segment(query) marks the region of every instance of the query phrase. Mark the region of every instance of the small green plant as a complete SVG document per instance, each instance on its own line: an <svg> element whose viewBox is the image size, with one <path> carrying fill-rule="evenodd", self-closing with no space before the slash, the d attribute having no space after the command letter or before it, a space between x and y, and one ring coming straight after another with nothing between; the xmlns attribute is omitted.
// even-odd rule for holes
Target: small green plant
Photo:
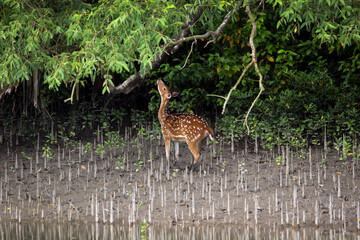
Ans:
<svg viewBox="0 0 360 240"><path fill-rule="evenodd" d="M275 158L275 162L278 164L276 165L282 165L282 164L284 160L282 156L278 156Z"/></svg>
<svg viewBox="0 0 360 240"><path fill-rule="evenodd" d="M239 141L245 134L245 128L241 122L233 116L228 115L216 120L217 121L217 132L221 135L223 140L227 145L231 144L231 142L235 143Z"/></svg>
<svg viewBox="0 0 360 240"><path fill-rule="evenodd" d="M322 168L326 168L327 164L327 159L325 158L324 157L320 163L320 165Z"/></svg>
<svg viewBox="0 0 360 240"><path fill-rule="evenodd" d="M109 131L110 125L110 123L106 121L104 121L101 127L101 129L105 132Z"/></svg>
<svg viewBox="0 0 360 240"><path fill-rule="evenodd" d="M132 110L131 114L130 119L133 124L133 127L137 129L140 128L141 128L146 125L146 119L147 113L144 111L143 111L132 109Z"/></svg>
<svg viewBox="0 0 360 240"><path fill-rule="evenodd" d="M141 237L142 240L146 240L150 238L148 236L149 225L147 221L146 220L145 218L143 222L142 221L140 225Z"/></svg>
<svg viewBox="0 0 360 240"><path fill-rule="evenodd" d="M133 164L136 166L136 170L134 171L138 172L143 166L143 163L145 163L141 160L140 160L137 162Z"/></svg>
<svg viewBox="0 0 360 240"><path fill-rule="evenodd" d="M26 155L26 153L22 151L21 153L25 159L26 158L27 160L31 160L32 158Z"/></svg>
<svg viewBox="0 0 360 240"><path fill-rule="evenodd" d="M302 148L306 146L306 139L302 139L297 137L293 137L289 139L290 146L292 146L298 148Z"/></svg>
<svg viewBox="0 0 360 240"><path fill-rule="evenodd" d="M56 144L57 142L55 136L52 134L47 135L45 136L46 140L46 143L51 144Z"/></svg>
<svg viewBox="0 0 360 240"><path fill-rule="evenodd" d="M357 139L354 143L353 150L353 155L352 153L353 161L356 162L360 160L360 144L358 144Z"/></svg>
<svg viewBox="0 0 360 240"><path fill-rule="evenodd" d="M152 151L150 151L149 156L149 158L148 162L150 162L154 159L154 155Z"/></svg>
<svg viewBox="0 0 360 240"><path fill-rule="evenodd" d="M224 173L227 163L227 161L223 161L221 164L222 166L222 170Z"/></svg>
<svg viewBox="0 0 360 240"><path fill-rule="evenodd" d="M118 156L118 161L115 162L115 169L119 169L123 170L124 168L125 160L123 156L121 155Z"/></svg>
<svg viewBox="0 0 360 240"><path fill-rule="evenodd" d="M146 134L145 128L143 127L138 127L140 128L136 128L138 132L138 136L145 136Z"/></svg>
<svg viewBox="0 0 360 240"><path fill-rule="evenodd" d="M306 154L307 154L304 148L300 148L299 150L293 152L294 156L295 156L300 159L304 159L306 158Z"/></svg>
<svg viewBox="0 0 360 240"><path fill-rule="evenodd" d="M113 109L111 112L112 120L116 122L118 125L119 126L123 125L122 124L123 119L126 115L126 110L123 108L119 108L121 109Z"/></svg>
<svg viewBox="0 0 360 240"><path fill-rule="evenodd" d="M266 148L264 149L272 150L275 145L276 145L277 141L276 140L275 142L276 138L274 138L269 134L267 132L267 135L265 132L264 136L265 134L268 136L264 139L266 140L264 142L263 140L262 147Z"/></svg>
<svg viewBox="0 0 360 240"><path fill-rule="evenodd" d="M76 136L76 133L74 131L70 131L67 135L64 131L59 131L58 134L58 136L62 141L65 147L75 147L77 143L77 142L72 139Z"/></svg>
<svg viewBox="0 0 360 240"><path fill-rule="evenodd" d="M320 140L318 139L312 139L311 142L312 146L313 145L319 146L320 144Z"/></svg>
<svg viewBox="0 0 360 240"><path fill-rule="evenodd" d="M60 131L62 130L58 131L58 136L64 143L65 144L69 141L69 137L63 132L65 131Z"/></svg>
<svg viewBox="0 0 360 240"><path fill-rule="evenodd" d="M340 152L340 151L342 147L342 137L338 138L335 138L334 146L336 150L337 150L339 155L341 155Z"/></svg>
<svg viewBox="0 0 360 240"><path fill-rule="evenodd" d="M93 144L91 142L87 142L84 146L84 150L83 148L84 154L85 154L91 151L91 150L93 146Z"/></svg>
<svg viewBox="0 0 360 240"><path fill-rule="evenodd" d="M89 127L89 129L92 129L93 127L93 121L94 117L93 114L89 114L91 113L84 115L83 115L81 123L82 127L81 125L81 129L85 129L85 128Z"/></svg>
<svg viewBox="0 0 360 240"><path fill-rule="evenodd" d="M351 153L352 146L353 148L351 141L346 137L338 137L340 138L336 138L334 144L335 149L338 151L340 161L341 160L347 160L349 156L353 155L352 151Z"/></svg>
<svg viewBox="0 0 360 240"><path fill-rule="evenodd" d="M46 157L48 159L54 159L56 155L53 151L51 147L48 145L46 143L44 147L42 147L42 151L43 151L42 157Z"/></svg>
<svg viewBox="0 0 360 240"><path fill-rule="evenodd" d="M173 175L172 173L173 177L176 177L178 172L181 170L178 169L173 169Z"/></svg>
<svg viewBox="0 0 360 240"><path fill-rule="evenodd" d="M239 165L239 168L240 174L243 174L247 172L247 170L245 166L245 160L242 160Z"/></svg>
<svg viewBox="0 0 360 240"><path fill-rule="evenodd" d="M146 131L145 139L148 140L152 141L161 139L162 135L161 134L161 127L159 122L158 121L154 121L153 124L153 126L151 130Z"/></svg>
<svg viewBox="0 0 360 240"><path fill-rule="evenodd" d="M340 156L340 160L347 160L349 156L353 155L352 154L352 151L351 153L352 146L351 142L345 139L343 142L342 154Z"/></svg>
<svg viewBox="0 0 360 240"><path fill-rule="evenodd" d="M95 150L96 153L101 154L105 154L105 147L103 145L99 144L98 144Z"/></svg>
<svg viewBox="0 0 360 240"><path fill-rule="evenodd" d="M124 140L121 136L120 138L120 132L118 131L109 131L111 132L106 132L105 135L107 138L108 139L104 142L105 146L111 149L122 147L124 146Z"/></svg>

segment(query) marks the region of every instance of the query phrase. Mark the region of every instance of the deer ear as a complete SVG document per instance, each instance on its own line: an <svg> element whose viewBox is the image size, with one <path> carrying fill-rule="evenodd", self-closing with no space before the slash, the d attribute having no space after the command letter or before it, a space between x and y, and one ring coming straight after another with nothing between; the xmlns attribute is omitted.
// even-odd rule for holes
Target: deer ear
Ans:
<svg viewBox="0 0 360 240"><path fill-rule="evenodd" d="M172 97L177 97L179 94L179 92L172 92Z"/></svg>
<svg viewBox="0 0 360 240"><path fill-rule="evenodd" d="M171 99L172 96L171 93L169 93L166 95L167 99Z"/></svg>

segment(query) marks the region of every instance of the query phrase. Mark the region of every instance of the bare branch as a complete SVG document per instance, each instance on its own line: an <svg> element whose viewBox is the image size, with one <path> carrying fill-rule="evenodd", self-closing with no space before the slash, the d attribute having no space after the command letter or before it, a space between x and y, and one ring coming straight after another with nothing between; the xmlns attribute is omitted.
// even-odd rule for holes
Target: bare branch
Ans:
<svg viewBox="0 0 360 240"><path fill-rule="evenodd" d="M221 24L218 27L215 31L209 31L204 34L199 35L195 35L188 37L181 38L176 41L168 44L171 45L175 45L190 41L196 40L199 39L205 39L211 37L213 37L213 39L206 44L205 47L210 43L215 42L220 33L222 32L225 27L228 23L232 15L236 12L237 12L241 4L241 1L239 1L237 5L232 11L228 12Z"/></svg>
<svg viewBox="0 0 360 240"><path fill-rule="evenodd" d="M220 95L214 94L207 94L206 96L212 97L223 98L225 101L226 99L226 97Z"/></svg>
<svg viewBox="0 0 360 240"><path fill-rule="evenodd" d="M197 43L197 40L196 40L192 43L190 51L188 55L182 68L182 69L185 68L186 65L191 54L193 50L193 45Z"/></svg>
<svg viewBox="0 0 360 240"><path fill-rule="evenodd" d="M222 114L224 114L227 104L233 91L235 90L242 80L245 74L253 64L256 71L259 76L259 92L257 96L252 103L252 104L248 110L246 116L244 120L244 124L247 128L249 135L250 131L247 121L250 113L256 102L264 90L265 90L262 81L263 81L263 77L258 67L256 55L256 49L253 41L256 31L256 23L249 6L249 4L247 4L245 11L247 13L250 20L252 24L252 30L250 35L249 42L251 48L251 52L252 60L243 70L242 74L241 75L235 84L230 90L226 96L226 97L218 95L216 95L210 94L206 96L212 96L221 98L225 99L225 101L223 107Z"/></svg>
<svg viewBox="0 0 360 240"><path fill-rule="evenodd" d="M247 127L248 133L249 135L250 131L247 120L250 113L256 102L262 93L265 89L262 82L263 81L263 77L258 67L256 56L256 49L253 41L256 31L256 23L251 11L249 5L247 4L245 12L247 13L250 20L252 24L252 29L249 41L252 52L252 61L254 65L256 71L259 76L259 92L257 96L254 100L247 113L244 121L244 125Z"/></svg>
<svg viewBox="0 0 360 240"><path fill-rule="evenodd" d="M139 73L137 74L132 75L119 85L117 87L113 88L110 87L110 90L111 94L115 94L122 93L128 94L130 92L135 88L143 81Z"/></svg>
<svg viewBox="0 0 360 240"><path fill-rule="evenodd" d="M253 63L253 61L251 61L244 69L241 75L234 86L231 88L226 97L223 97L225 100L223 107L222 114L224 114L226 107L227 104L230 98L231 94L237 87L239 85L248 69L250 68Z"/></svg>

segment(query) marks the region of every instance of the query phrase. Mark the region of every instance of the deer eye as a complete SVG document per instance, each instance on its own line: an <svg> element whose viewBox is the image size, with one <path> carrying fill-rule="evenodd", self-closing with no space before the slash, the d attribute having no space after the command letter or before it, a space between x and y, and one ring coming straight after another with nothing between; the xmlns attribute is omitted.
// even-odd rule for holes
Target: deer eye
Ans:
<svg viewBox="0 0 360 240"><path fill-rule="evenodd" d="M166 91L166 90L165 86L163 90Z"/></svg>

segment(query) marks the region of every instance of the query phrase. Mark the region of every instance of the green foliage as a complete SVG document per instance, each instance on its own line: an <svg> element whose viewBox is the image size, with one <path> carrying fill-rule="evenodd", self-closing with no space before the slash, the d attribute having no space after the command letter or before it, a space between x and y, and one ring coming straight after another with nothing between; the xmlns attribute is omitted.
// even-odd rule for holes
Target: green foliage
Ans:
<svg viewBox="0 0 360 240"><path fill-rule="evenodd" d="M101 155L105 154L106 151L104 146L100 144L97 144L95 151L97 154Z"/></svg>
<svg viewBox="0 0 360 240"><path fill-rule="evenodd" d="M159 122L158 121L154 121L153 123L152 121L152 127L151 129L146 131L145 136L146 134L145 139L148 140L152 141L156 140L160 140L162 138L161 127Z"/></svg>
<svg viewBox="0 0 360 240"><path fill-rule="evenodd" d="M118 131L108 131L110 132L106 132L105 135L107 139L107 140L104 141L105 146L109 148L110 149L119 148L124 146L124 140L121 136L120 138L120 132Z"/></svg>
<svg viewBox="0 0 360 240"><path fill-rule="evenodd" d="M77 145L77 141L75 139L74 141L75 134L76 136L75 132L71 131L68 133L65 132L61 130L59 131L58 132L58 136L61 140L62 138L62 143L63 143L65 147L69 147L70 146L75 147Z"/></svg>
<svg viewBox="0 0 360 240"><path fill-rule="evenodd" d="M133 125L133 128L138 129L138 130L142 128L146 125L146 120L147 114L143 111L135 109L132 109L131 117L130 119Z"/></svg>
<svg viewBox="0 0 360 240"><path fill-rule="evenodd" d="M239 141L246 134L246 130L241 121L235 118L235 116L231 115L227 115L217 119L219 120L217 122L216 129L217 133L220 137L225 143L230 144L231 139L233 138L235 142Z"/></svg>
<svg viewBox="0 0 360 240"><path fill-rule="evenodd" d="M138 161L134 163L135 167L136 167L135 172L138 172L143 166L144 162L142 160L138 160Z"/></svg>
<svg viewBox="0 0 360 240"><path fill-rule="evenodd" d="M84 153L85 154L91 151L93 147L93 144L89 142L88 142L84 145L83 149Z"/></svg>
<svg viewBox="0 0 360 240"><path fill-rule="evenodd" d="M309 31L313 36L313 44L328 44L331 51L346 47L351 45L355 42L359 42L360 29L359 24L359 11L360 5L358 1L345 0L307 1L295 0L297 1L282 1L282 3L278 5L277 9L279 12L280 18L277 23L277 27L286 26L287 33L293 36L302 31ZM270 3L275 1L269 0Z"/></svg>
<svg viewBox="0 0 360 240"><path fill-rule="evenodd" d="M103 86L103 93L109 92L109 86L114 84L112 75L116 73L125 78L138 71L143 74L147 74L152 67L151 61L155 59L157 55L163 51L163 46L171 42L171 38L178 34L182 26L200 6L209 10L204 12L204 18L215 13L223 12L232 6L230 2L222 3L215 1L198 1L192 4L176 1L135 1L125 0L97 1L92 2L79 0L73 1L50 1L44 0L39 3L35 1L5 0L0 6L2 14L2 18L0 26L0 36L2 40L0 44L0 79L1 89L5 84L15 84L31 78L34 70L41 70L41 80L52 89L58 89L62 84L73 85L71 100L74 95L74 90L80 86L84 86L87 80L95 80L98 75L104 79ZM213 21L200 20L204 27L213 26ZM135 65L139 65L137 70Z"/></svg>
<svg viewBox="0 0 360 240"><path fill-rule="evenodd" d="M277 156L275 160L278 166L279 165L283 165L284 161L283 157L281 156Z"/></svg>
<svg viewBox="0 0 360 240"><path fill-rule="evenodd" d="M256 104L254 110L249 117L250 133L251 138L260 137L262 146L266 149L272 149L277 145L283 146L287 144L294 149L299 149L297 152L298 156L303 156L301 149L309 144L318 145L322 142L325 126L327 133L327 138L340 153L342 159L353 154L351 139L359 135L359 131L356 127L360 122L359 112L357 107L360 100L357 94L357 88L351 88L345 84L339 86L335 84L336 81L331 77L327 70L314 70L310 72L298 71L298 74L286 80L269 81L265 83L268 90ZM220 117L217 121L216 130L225 143L229 144L233 133L235 137L235 141L239 141L246 133L246 129L243 125L241 120L247 106L249 106L255 94L249 96L249 92L242 92L238 90L234 96L230 106L232 114ZM343 141L344 133L347 138Z"/></svg>
<svg viewBox="0 0 360 240"><path fill-rule="evenodd" d="M93 147L98 154L123 146L122 140L119 136L123 121L129 117L134 128L138 133L132 143L137 144L139 139L156 140L161 138L160 127L156 118L160 100L154 79L161 78L175 91L180 91L180 97L168 105L171 112L195 112L217 122L216 131L225 143L240 141L246 132L241 120L257 94L258 83L253 69L249 70L241 83L231 96L226 115L220 116L216 113L225 101L221 98L206 97L210 93L224 96L237 80L251 59L248 41L252 25L242 7L212 44L207 44L209 39L202 39L184 44L172 58L166 59L164 63L152 72L146 86L138 90L137 95L115 98L111 102L101 98L89 103L91 93L88 82L95 83L100 79L99 87L105 95L113 84L120 82L135 73L146 74L152 67L151 62L180 31L182 25L201 7L205 8L202 17L189 29L193 35L216 29L236 1L197 1L190 3L179 1L119 1L68 1L32 1L4 0L0 5L1 14L0 29L0 89L4 90L11 86L19 86L16 94L0 102L2 126L6 132L9 128L23 138L36 138L38 130L48 135L51 118L61 144L77 146L79 133L86 133L88 129L104 133L106 137L103 145L83 147L86 154ZM358 158L358 146L352 141L359 133L360 113L359 109L360 65L359 1L343 0L301 1L267 0L261 8L252 8L256 22L257 30L254 40L259 68L264 76L265 90L249 117L250 138L260 137L263 148L272 149L278 144L301 149L306 144L325 145L337 148L341 158ZM37 110L26 115L26 101L31 98L32 80L35 71L39 71L40 108L43 114L40 118ZM79 94L81 101L70 107L65 107L59 102ZM42 153L51 156L52 139L46 137L46 146ZM327 132L327 143L322 142L325 127ZM155 122L149 131L147 127L149 121ZM258 6L259 1L251 1L251 6ZM56 94L46 88L59 89ZM17 117L21 120L19 126L14 121Z"/></svg>
<svg viewBox="0 0 360 240"><path fill-rule="evenodd" d="M56 144L57 143L54 136L50 134L44 137L48 138L47 139L45 144L42 148L42 157L49 159L54 159L56 157L56 153L54 153L54 151L51 146L52 144Z"/></svg>
<svg viewBox="0 0 360 240"><path fill-rule="evenodd" d="M54 159L56 155L53 151L51 147L48 145L46 143L44 147L42 147L43 152L42 157L45 157L49 159Z"/></svg>
<svg viewBox="0 0 360 240"><path fill-rule="evenodd" d="M148 224L145 218L143 222L141 222L140 227L141 235L141 239L144 240L149 239L148 235L149 227L149 222Z"/></svg>
<svg viewBox="0 0 360 240"><path fill-rule="evenodd" d="M27 155L23 150L21 153L25 159L29 160L33 159L31 157Z"/></svg>
<svg viewBox="0 0 360 240"><path fill-rule="evenodd" d="M118 161L115 162L115 169L119 169L123 170L124 169L125 159L123 156L119 155L118 157Z"/></svg>

